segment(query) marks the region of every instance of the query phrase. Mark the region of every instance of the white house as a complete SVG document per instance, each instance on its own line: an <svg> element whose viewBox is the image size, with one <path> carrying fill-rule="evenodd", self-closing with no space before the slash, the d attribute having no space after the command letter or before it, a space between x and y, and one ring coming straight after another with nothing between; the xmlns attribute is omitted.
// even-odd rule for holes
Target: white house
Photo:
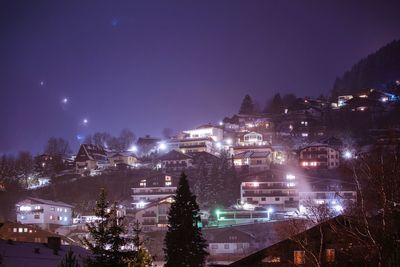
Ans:
<svg viewBox="0 0 400 267"><path fill-rule="evenodd" d="M253 235L237 229L233 228L229 228L226 230L221 230L215 231L212 235L208 234L208 240L209 248L208 250L211 256L220 255L234 254L237 255L244 255L250 252L255 245L256 239Z"/></svg>
<svg viewBox="0 0 400 267"><path fill-rule="evenodd" d="M111 165L112 166L116 167L121 164L123 164L131 167L135 167L138 161L136 155L130 152L119 152L117 153L112 153L108 158Z"/></svg>
<svg viewBox="0 0 400 267"><path fill-rule="evenodd" d="M270 208L276 211L293 211L299 209L299 197L295 175L288 174L286 178L272 179L260 181L252 181L242 182L240 187L241 199L242 204L249 207L264 207L268 209Z"/></svg>
<svg viewBox="0 0 400 267"><path fill-rule="evenodd" d="M248 166L250 170L254 171L258 171L267 170L270 168L271 159L271 156L269 152L261 152L245 151L247 152L242 152L234 155L234 165L237 167Z"/></svg>
<svg viewBox="0 0 400 267"><path fill-rule="evenodd" d="M23 224L33 224L38 226L43 229L48 230L53 228L53 226L63 226L72 224L72 212L73 206L62 202L47 200L36 198L30 197L16 204L17 216L17 221Z"/></svg>
<svg viewBox="0 0 400 267"><path fill-rule="evenodd" d="M185 131L183 132L187 134L189 139L206 138L210 138L214 140L213 141L217 142L221 142L223 139L223 129L220 127L213 126L209 124L208 124L197 127L198 128L194 129Z"/></svg>

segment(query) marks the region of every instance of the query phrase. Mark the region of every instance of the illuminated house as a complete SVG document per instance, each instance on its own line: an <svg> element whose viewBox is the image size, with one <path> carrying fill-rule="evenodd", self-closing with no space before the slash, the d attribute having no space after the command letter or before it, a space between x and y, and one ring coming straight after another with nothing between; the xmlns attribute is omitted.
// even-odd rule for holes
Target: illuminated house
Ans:
<svg viewBox="0 0 400 267"><path fill-rule="evenodd" d="M168 172L177 171L182 171L192 167L192 157L188 155L175 150L171 150L171 151L157 159L160 163L160 165L161 169Z"/></svg>
<svg viewBox="0 0 400 267"><path fill-rule="evenodd" d="M79 150L75 159L76 173L79 174L92 175L97 174L109 166L109 162L108 160L106 151L100 146L89 144L82 144Z"/></svg>
<svg viewBox="0 0 400 267"><path fill-rule="evenodd" d="M241 230L234 228L229 228L225 229L220 229L206 231L206 235L208 246L208 251L211 256L222 255L245 255L254 250L256 246L256 238L251 234Z"/></svg>
<svg viewBox="0 0 400 267"><path fill-rule="evenodd" d="M301 167L313 169L314 168L327 169L331 169L339 167L339 155L340 155L338 150L326 144L316 143L307 146L301 149L299 153L299 162Z"/></svg>
<svg viewBox="0 0 400 267"><path fill-rule="evenodd" d="M214 140L210 137L204 137L202 138L195 138L181 139L179 142L179 149L182 153L201 152L206 152L210 153L215 154L217 150L215 146L214 145Z"/></svg>
<svg viewBox="0 0 400 267"><path fill-rule="evenodd" d="M259 152L247 151L245 152L239 153L234 155L234 165L237 167L248 166L249 169L253 171L257 171L268 170L270 167L271 160L271 156L270 152Z"/></svg>
<svg viewBox="0 0 400 267"><path fill-rule="evenodd" d="M132 167L136 166L136 165L138 161L137 157L132 153L130 152L120 152L118 153L114 153L108 157L109 160L111 165L116 167L121 164L124 165Z"/></svg>
<svg viewBox="0 0 400 267"><path fill-rule="evenodd" d="M264 207L268 209L271 208L275 211L284 211L297 210L299 206L299 198L296 179L294 175L289 174L284 178L277 178L259 181L250 181L242 182L240 188L240 192L241 204L248 209L253 209L256 207Z"/></svg>
<svg viewBox="0 0 400 267"><path fill-rule="evenodd" d="M34 225L29 225L13 222L6 222L1 225L0 223L0 239L26 242L43 243L47 242L48 237L61 237L61 243L67 245L72 244L71 240L65 237L59 235L42 229Z"/></svg>
<svg viewBox="0 0 400 267"><path fill-rule="evenodd" d="M376 262L377 256L374 252L366 256L365 251L371 251L365 241L346 233L346 225L355 224L341 216L338 216L308 229L294 236L274 244L256 252L228 265L230 266L245 267L289 266L316 266L315 258L321 251L321 257L320 266L377 266ZM212 266L229 266L227 265L211 265ZM323 231L323 238L321 239L321 231Z"/></svg>
<svg viewBox="0 0 400 267"><path fill-rule="evenodd" d="M169 197L175 194L177 188L176 179L168 175L158 175L160 176L155 176L147 178L140 179L135 185L132 189L133 205L135 209L141 209L145 208L149 204L155 201Z"/></svg>
<svg viewBox="0 0 400 267"><path fill-rule="evenodd" d="M146 232L149 231L153 231L167 228L168 222L168 214L172 201L173 201L172 196L167 196L161 199L157 199L149 203L143 208L135 212L135 220L138 220L141 226L142 230Z"/></svg>
<svg viewBox="0 0 400 267"><path fill-rule="evenodd" d="M224 130L219 127L214 126L210 124L206 124L198 127L196 129L184 131L188 136L187 139L212 138L211 139L215 142L219 142L223 140L223 131Z"/></svg>
<svg viewBox="0 0 400 267"><path fill-rule="evenodd" d="M72 210L73 206L62 202L47 200L36 198L30 197L16 204L17 217L17 221L23 224L33 224L38 226L43 229L51 229L55 226L63 226L72 224Z"/></svg>
<svg viewBox="0 0 400 267"><path fill-rule="evenodd" d="M237 144L240 146L263 146L268 144L268 142L263 140L263 135L259 133L255 132L252 132L244 134L242 138L239 138Z"/></svg>

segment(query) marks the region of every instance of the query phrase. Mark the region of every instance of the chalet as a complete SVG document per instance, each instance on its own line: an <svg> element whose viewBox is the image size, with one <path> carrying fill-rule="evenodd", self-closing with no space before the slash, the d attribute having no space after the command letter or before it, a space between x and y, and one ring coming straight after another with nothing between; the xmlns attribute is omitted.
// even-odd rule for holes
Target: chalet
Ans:
<svg viewBox="0 0 400 267"><path fill-rule="evenodd" d="M112 153L112 154L108 156L109 161L111 165L112 166L116 167L119 165L124 165L130 167L134 167L137 165L138 161L138 159L135 154L134 154L130 152L120 152L116 153Z"/></svg>
<svg viewBox="0 0 400 267"><path fill-rule="evenodd" d="M211 256L222 255L245 255L254 249L256 241L255 236L251 234L241 230L231 227L231 228L206 231L206 238L209 246L208 251Z"/></svg>
<svg viewBox="0 0 400 267"><path fill-rule="evenodd" d="M263 146L268 144L268 142L264 140L263 139L263 135L259 133L255 132L250 132L245 134L242 136L243 137L238 139L237 144L240 146Z"/></svg>
<svg viewBox="0 0 400 267"><path fill-rule="evenodd" d="M168 222L168 214L171 204L173 200L172 195L171 195L158 199L156 199L150 202L142 209L136 210L135 215L135 220L139 221L141 225L144 232L154 231L167 228Z"/></svg>
<svg viewBox="0 0 400 267"><path fill-rule="evenodd" d="M246 151L234 155L234 164L236 167L243 168L241 167L246 166L252 171L257 171L268 170L270 167L271 160L271 156L270 152L262 152Z"/></svg>
<svg viewBox="0 0 400 267"><path fill-rule="evenodd" d="M139 137L136 144L139 152L140 152L141 155L147 155L157 150L158 146L158 145L161 140L160 138L152 137L149 135L144 136L146 137Z"/></svg>
<svg viewBox="0 0 400 267"><path fill-rule="evenodd" d="M216 155L217 151L214 140L210 137L201 137L199 138L194 138L180 139L179 142L179 150L183 153L202 152L206 152L211 153Z"/></svg>
<svg viewBox="0 0 400 267"><path fill-rule="evenodd" d="M108 160L106 151L100 146L91 144L82 144L75 159L76 173L83 175L94 175L99 173L110 165Z"/></svg>
<svg viewBox="0 0 400 267"><path fill-rule="evenodd" d="M340 155L338 150L326 144L318 143L313 143L300 149L299 156L299 162L301 167L309 169L331 169L339 167L339 155Z"/></svg>
<svg viewBox="0 0 400 267"><path fill-rule="evenodd" d="M136 183L132 189L133 205L135 209L143 209L149 204L157 200L169 197L175 194L177 187L177 183L178 181L171 176L167 175L160 175L156 176L148 177L141 179Z"/></svg>
<svg viewBox="0 0 400 267"><path fill-rule="evenodd" d="M17 217L17 221L23 224L30 224L39 226L40 228L48 230L58 226L67 225L72 225L72 210L73 206L62 202L47 200L36 198L30 197L26 199L21 201L16 204Z"/></svg>
<svg viewBox="0 0 400 267"><path fill-rule="evenodd" d="M175 150L172 150L166 154L161 156L157 159L159 163L162 170L169 172L178 171L182 171L186 169L190 168L193 166L192 161L192 157L189 155L180 152Z"/></svg>
<svg viewBox="0 0 400 267"><path fill-rule="evenodd" d="M322 223L282 241L247 256L229 265L229 266L250 267L285 266L283 267L296 266L376 266L376 257L372 252L366 255L366 251L371 251L365 243L359 238L352 236L345 231L348 220L342 216L338 216ZM322 256L320 261L316 262L318 255ZM215 267L228 265L210 265ZM324 234L321 238L321 230Z"/></svg>
<svg viewBox="0 0 400 267"><path fill-rule="evenodd" d="M2 266L12 267L29 266L52 267L58 266L62 260L69 251L73 252L80 266L84 266L84 259L90 256L90 252L80 246L74 245L62 245L59 237L50 237L41 243L31 242L23 242L8 240L0 240L0 248L2 259Z"/></svg>
<svg viewBox="0 0 400 267"><path fill-rule="evenodd" d="M61 239L61 243L65 245L72 244L71 240L58 234L44 230L40 228L35 225L25 224L14 222L10 222L8 221L0 225L0 239L7 240L26 242L43 243L47 242L48 237L58 237Z"/></svg>

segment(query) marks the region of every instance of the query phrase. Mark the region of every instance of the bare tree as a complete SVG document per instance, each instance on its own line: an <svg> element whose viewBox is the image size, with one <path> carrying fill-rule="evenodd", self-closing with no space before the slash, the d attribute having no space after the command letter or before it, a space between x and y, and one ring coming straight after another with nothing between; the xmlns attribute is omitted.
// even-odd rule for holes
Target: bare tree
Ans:
<svg viewBox="0 0 400 267"><path fill-rule="evenodd" d="M356 205L349 215L353 218L354 223L350 225L346 228L346 233L357 238L364 241L366 246L370 248L368 254L376 255L377 266L385 266L388 260L395 251L396 243L396 238L399 234L398 224L400 220L400 154L399 145L393 145L384 147L377 147L372 150L366 155L361 155L355 160L350 162L350 166L353 171L353 177L357 186L358 200Z"/></svg>
<svg viewBox="0 0 400 267"><path fill-rule="evenodd" d="M318 267L323 266L324 262L323 254L326 243L326 232L330 225L329 220L336 215L334 211L327 203L321 204L317 204L310 199L305 203L304 207L306 210L303 215L303 218L293 219L289 220L286 224L282 224L279 229L280 234L283 238L289 236L289 239L296 243L305 253L305 257L307 261L308 266L314 266ZM316 231L311 234L306 231L312 227L316 227Z"/></svg>
<svg viewBox="0 0 400 267"><path fill-rule="evenodd" d="M51 137L48 141L45 148L45 153L50 155L53 156L58 156L62 157L67 156L71 153L71 150L68 141L62 138L59 138Z"/></svg>

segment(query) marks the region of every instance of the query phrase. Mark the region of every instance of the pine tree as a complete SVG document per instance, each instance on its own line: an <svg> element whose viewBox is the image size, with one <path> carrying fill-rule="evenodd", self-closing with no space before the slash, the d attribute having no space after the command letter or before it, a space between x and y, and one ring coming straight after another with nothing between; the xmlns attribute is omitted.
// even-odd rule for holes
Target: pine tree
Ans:
<svg viewBox="0 0 400 267"><path fill-rule="evenodd" d="M58 266L59 267L80 267L80 266L76 257L71 249L65 254L65 255L61 262Z"/></svg>
<svg viewBox="0 0 400 267"><path fill-rule="evenodd" d="M248 115L254 114L255 113L255 109L253 101L251 97L247 94L244 98L241 105L239 112L239 114Z"/></svg>
<svg viewBox="0 0 400 267"><path fill-rule="evenodd" d="M164 265L167 267L200 267L204 266L206 257L208 254L205 249L207 247L205 239L202 236L201 229L197 226L200 221L199 211L199 207L196 201L196 196L191 193L185 173L182 173L176 193L174 197L174 201L171 205L168 217L169 223L168 230L166 234L164 242L165 248L164 248L166 264Z"/></svg>
<svg viewBox="0 0 400 267"><path fill-rule="evenodd" d="M89 266L103 267L120 266L126 266L126 261L133 258L135 252L131 251L126 251L121 248L127 244L129 240L122 235L126 232L122 223L124 219L117 216L116 203L109 209L109 205L106 199L106 194L103 188L96 203L95 211L95 215L99 218L99 222L87 224L87 225L92 241L86 238L83 239L83 244L90 249L94 257L86 259L86 265Z"/></svg>

